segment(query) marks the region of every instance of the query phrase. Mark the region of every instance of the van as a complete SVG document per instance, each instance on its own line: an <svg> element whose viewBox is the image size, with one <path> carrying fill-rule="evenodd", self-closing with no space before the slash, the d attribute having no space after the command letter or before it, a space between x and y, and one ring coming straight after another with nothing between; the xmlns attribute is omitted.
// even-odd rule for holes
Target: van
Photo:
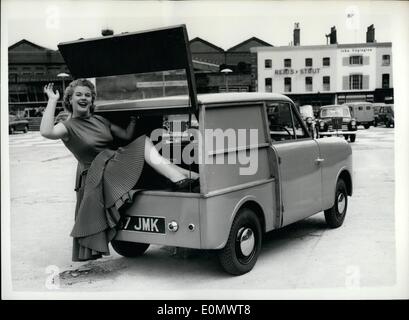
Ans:
<svg viewBox="0 0 409 320"><path fill-rule="evenodd" d="M368 129L371 125L374 126L375 122L375 115L372 103L368 102L350 102L348 103L344 103L349 107L351 114L351 115L356 121L358 126L359 125L363 125L365 129Z"/></svg>
<svg viewBox="0 0 409 320"><path fill-rule="evenodd" d="M282 94L252 92L197 95L186 26L181 26L81 40L59 44L59 49L74 78L92 78L96 86L97 96L95 112L122 126L126 125L131 115L137 117L139 133L149 135L163 155L182 167L199 173L199 186L182 192L169 189L163 177L144 167L133 201L123 208L116 238L112 242L113 250L126 257L139 257L153 244L198 249L215 250L223 270L233 275L241 275L253 269L260 252L264 233L275 230L323 211L327 225L331 228L338 228L344 223L348 205L348 197L352 195L352 149L346 141L338 138L312 139L293 101ZM188 122L176 131L168 121ZM180 139L168 138L176 132ZM173 96L154 96L172 92ZM163 71L169 80L163 81Z"/></svg>

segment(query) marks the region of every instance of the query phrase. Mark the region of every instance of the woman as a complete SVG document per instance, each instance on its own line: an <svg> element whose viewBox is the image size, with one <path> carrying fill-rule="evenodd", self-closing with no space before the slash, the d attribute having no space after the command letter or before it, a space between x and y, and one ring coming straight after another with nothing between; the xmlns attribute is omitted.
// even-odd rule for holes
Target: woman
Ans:
<svg viewBox="0 0 409 320"><path fill-rule="evenodd" d="M60 97L58 90L54 91L52 82L45 86L44 91L48 98L48 103L44 112L40 128L41 135L49 139L61 139L78 161L76 182L77 202L75 212L75 223L71 235L74 239L73 252L73 261L82 261L99 258L103 255L109 254L108 244L116 234L115 227L120 217L118 210L124 203L132 199L132 188L139 179L145 161L155 170L173 182L175 190L182 190L192 182L191 176L197 181L198 177L197 173L190 172L174 165L159 154L149 138L143 135L134 140L126 146L115 150L113 143L115 137L123 140L130 141L134 138L136 119L132 116L126 129L111 123L103 117L93 114L96 93L94 85L87 79L78 79L71 82L66 89L63 100L65 108L71 115L68 120L54 125L54 117L56 105Z"/></svg>

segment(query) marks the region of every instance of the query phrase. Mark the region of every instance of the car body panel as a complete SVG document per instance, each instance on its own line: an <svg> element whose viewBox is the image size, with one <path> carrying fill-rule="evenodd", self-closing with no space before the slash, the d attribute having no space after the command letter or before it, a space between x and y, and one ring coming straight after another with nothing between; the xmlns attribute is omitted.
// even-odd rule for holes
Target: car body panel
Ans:
<svg viewBox="0 0 409 320"><path fill-rule="evenodd" d="M322 210L321 177L321 167L317 160L320 156L317 141L309 139L298 141L293 141L277 144L273 144L272 147L279 157L280 182L282 195L282 205L284 209L282 226L284 226L318 212Z"/></svg>
<svg viewBox="0 0 409 320"><path fill-rule="evenodd" d="M334 200L334 192L337 179L342 171L345 170L349 173L352 179L352 150L350 146L343 138L331 137L332 138L320 139L317 140L321 159L323 159L322 168L322 202L323 210L330 208L333 204Z"/></svg>
<svg viewBox="0 0 409 320"><path fill-rule="evenodd" d="M60 43L58 47L72 75L76 78L99 78L148 73L161 72L172 70L184 70L188 87L190 103L184 107L196 114L197 110L196 87L187 30L185 24L140 32L127 33L89 39L82 39L75 41ZM121 63L113 63L114 60Z"/></svg>

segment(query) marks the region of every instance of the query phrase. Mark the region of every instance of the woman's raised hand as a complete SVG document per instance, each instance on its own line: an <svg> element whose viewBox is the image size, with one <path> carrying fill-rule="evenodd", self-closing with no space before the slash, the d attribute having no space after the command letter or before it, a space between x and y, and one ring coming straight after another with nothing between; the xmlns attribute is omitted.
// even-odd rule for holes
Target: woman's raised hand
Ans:
<svg viewBox="0 0 409 320"><path fill-rule="evenodd" d="M44 87L44 92L48 97L49 100L53 100L58 101L58 100L60 97L59 91L57 89L54 93L53 85L55 84L51 83L50 83L45 86Z"/></svg>

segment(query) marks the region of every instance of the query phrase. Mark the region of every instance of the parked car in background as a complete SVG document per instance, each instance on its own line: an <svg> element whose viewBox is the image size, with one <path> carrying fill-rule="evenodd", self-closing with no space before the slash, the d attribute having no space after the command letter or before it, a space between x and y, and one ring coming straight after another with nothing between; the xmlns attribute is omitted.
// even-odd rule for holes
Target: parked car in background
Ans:
<svg viewBox="0 0 409 320"><path fill-rule="evenodd" d="M303 105L299 107L299 109L302 119L306 125L312 137L316 138L317 137L316 122L312 105Z"/></svg>
<svg viewBox="0 0 409 320"><path fill-rule="evenodd" d="M392 126L394 127L394 105L389 105L385 104L385 105L380 107L378 113L376 120L376 125L383 124L388 128Z"/></svg>
<svg viewBox="0 0 409 320"><path fill-rule="evenodd" d="M9 134L13 134L16 131L22 131L25 133L27 133L29 129L29 124L28 120L25 119L12 114L10 115L9 116Z"/></svg>
<svg viewBox="0 0 409 320"><path fill-rule="evenodd" d="M351 114L351 116L355 119L356 123L357 126L362 125L363 125L365 129L368 129L371 125L374 126L375 115L372 103L368 102L350 102L343 104L348 106L350 110Z"/></svg>
<svg viewBox="0 0 409 320"><path fill-rule="evenodd" d="M356 120L352 118L349 107L346 105L328 105L326 106L322 106L320 110L320 114L318 122L318 132L319 136L342 135L347 139L349 138L350 142L355 142L356 138L356 134L357 128Z"/></svg>

